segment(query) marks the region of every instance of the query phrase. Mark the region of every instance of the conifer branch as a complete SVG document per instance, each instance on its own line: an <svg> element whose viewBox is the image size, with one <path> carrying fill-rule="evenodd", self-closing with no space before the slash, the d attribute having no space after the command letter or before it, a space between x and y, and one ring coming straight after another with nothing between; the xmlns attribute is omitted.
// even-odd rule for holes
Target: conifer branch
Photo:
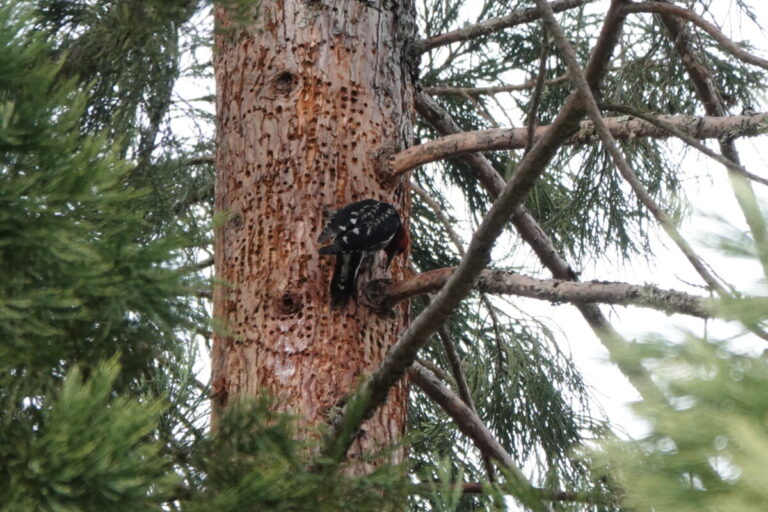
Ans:
<svg viewBox="0 0 768 512"><path fill-rule="evenodd" d="M445 136L409 148L395 154L390 165L393 174L400 175L422 165L439 160L457 157L472 152L525 149L527 140L528 128L506 128L481 130ZM658 116L658 119L696 139L718 138L726 134L733 137L754 136L766 133L768 129L768 113L760 113L752 115L723 117L704 117L683 115L677 116ZM623 116L603 119L603 123L613 139L626 140L643 137L660 138L669 138L670 132L642 119ZM583 121L576 132L569 136L565 144L585 144L599 139L594 122ZM541 139L551 126L539 126L534 131L534 142Z"/></svg>
<svg viewBox="0 0 768 512"><path fill-rule="evenodd" d="M537 116L540 102L545 84L546 69L546 63L549 51L549 45L548 47L546 25L542 25L542 37L544 40L541 51L539 61L539 67L536 79L536 84L532 96L527 117L527 133L525 150L526 152L532 147L534 140L535 129L538 122Z"/></svg>
<svg viewBox="0 0 768 512"><path fill-rule="evenodd" d="M521 205L516 208L512 218L512 222L523 240L532 248L540 260L552 273L555 278L570 281L578 281L578 275L559 252L545 232L528 211ZM626 345L626 342L601 311L598 305L591 303L576 303L575 305L602 343L610 352ZM469 168L480 182L495 200L504 188L505 182L485 156L480 153L470 153L459 157ZM417 111L442 135L462 133L459 127L444 110L431 97L416 93L415 102ZM654 393L651 382L642 366L635 362L615 359L619 368L644 397Z"/></svg>
<svg viewBox="0 0 768 512"><path fill-rule="evenodd" d="M465 28L430 37L415 43L414 51L417 55L438 47L487 35L504 30L511 27L532 22L540 18L540 16L535 8L527 8L514 11L506 16L487 20ZM552 8L557 12L573 9L594 1L595 0L558 0L551 3Z"/></svg>
<svg viewBox="0 0 768 512"><path fill-rule="evenodd" d="M536 493L544 499L550 501L610 505L612 501L605 499L601 499L588 492L558 491L537 488ZM457 482L451 485L461 486L461 490L463 494L479 495L485 493L484 483L480 482L467 482L461 483ZM415 484L416 491L420 493L433 493L442 489L444 485L439 481L427 481Z"/></svg>
<svg viewBox="0 0 768 512"><path fill-rule="evenodd" d="M520 91L532 89L536 87L538 79L534 78L521 84L501 86L477 87L458 87L442 86L424 87L423 92L430 95L455 95L468 96L495 95L501 93ZM551 86L563 84L569 81L569 77L566 73L558 77L544 81L544 86Z"/></svg>
<svg viewBox="0 0 768 512"><path fill-rule="evenodd" d="M461 366L461 361L458 353L447 329L445 326L441 326L437 332L439 338L442 344L446 354L456 386L459 396L462 400L472 411L477 411L470 393L468 384Z"/></svg>
<svg viewBox="0 0 768 512"><path fill-rule="evenodd" d="M340 415L332 420L330 431L326 438L323 453L335 461L342 460L361 423L372 416L374 411L384 403L391 388L403 377L415 358L418 351L450 316L470 290L490 256L491 249L507 223L565 140L576 130L583 111L579 99L572 93L552 125L521 160L515 172L473 235L465 256L461 263L432 301L401 335L396 344L392 346L381 364L351 395ZM606 14L602 29L592 53L587 70L590 81L596 85L606 68L618 40L623 23L619 0L614 0Z"/></svg>
<svg viewBox="0 0 768 512"><path fill-rule="evenodd" d="M692 265L706 283L721 296L730 296L729 292L711 272L706 264L677 229L669 216L651 197L625 158L600 112L589 84L578 62L578 58L548 4L543 0L537 0L545 22L553 37L560 53L570 72L573 85L578 92L589 117L592 122L600 139L605 146L622 176L631 187L642 204L646 207L688 259Z"/></svg>
<svg viewBox="0 0 768 512"><path fill-rule="evenodd" d="M690 42L688 32L684 24L677 18L668 14L662 14L661 19L688 75L700 100L704 105L706 113L711 116L727 116L727 109L720 93L711 78L711 73L704 64ZM734 172L729 168L729 176L737 201L759 250L759 258L762 264L764 274L768 277L768 256L765 249L768 245L768 230L760 212L756 195L751 185L745 178ZM740 158L734 143L734 137L729 135L719 139L721 155L731 161L740 165ZM767 340L765 333L756 333Z"/></svg>
<svg viewBox="0 0 768 512"><path fill-rule="evenodd" d="M709 299L675 290L664 289L651 285L634 285L629 283L597 281L580 282L551 279L539 279L511 272L496 270L482 270L475 284L476 289L485 293L521 296L558 303L600 303L616 305L644 307L661 311L669 314L678 313L704 318L711 318L716 314L707 302ZM384 308L391 307L398 302L420 295L433 292L440 289L456 269L452 268L444 268L421 273L408 279L388 284L377 290L376 282L372 283L372 290L368 298L379 303Z"/></svg>
<svg viewBox="0 0 768 512"><path fill-rule="evenodd" d="M764 185L768 185L768 178L764 178L756 175L750 172L740 164L733 161L717 153L676 127L662 120L658 117L624 105L600 104L599 107L603 110L609 110L626 114L640 118L664 130L677 137L687 144L709 157L717 161L725 166L730 170L741 174L745 177L751 180Z"/></svg>
<svg viewBox="0 0 768 512"><path fill-rule="evenodd" d="M410 380L420 388L424 393L441 407L455 422L460 431L470 438L482 453L487 457L499 463L514 480L515 496L522 503L534 510L550 510L542 501L538 491L527 479L515 462L485 425L475 411L466 404L424 367L415 362L411 367L408 373Z"/></svg>
<svg viewBox="0 0 768 512"><path fill-rule="evenodd" d="M625 8L626 13L654 13L681 18L689 21L703 30L719 43L725 49L736 57L745 62L762 68L768 70L768 60L761 58L746 51L736 43L731 40L716 26L689 9L680 6L659 2L642 2L640 3L630 3Z"/></svg>
<svg viewBox="0 0 768 512"><path fill-rule="evenodd" d="M628 163L604 121L590 87L579 64L575 53L551 10L543 0L537 0L545 22L552 33L561 56L568 66L574 87L580 94L588 115L594 124L600 138L611 156L621 175L633 190L638 198L651 213L683 253L700 276L720 297L727 298L732 296L730 291L710 272L710 268L677 229L668 214L654 201ZM764 243L768 238L762 217L758 214L753 216L748 213L751 206L740 203L755 237L759 247L765 247ZM742 192L748 193L746 200L754 199L754 192L744 177L729 170L729 174L736 182L735 187L739 187ZM729 156L732 161L738 163L739 159L731 140L731 147L724 146L724 155ZM768 341L768 334L758 327L749 329L755 334ZM768 276L768 255L762 254L760 258ZM737 198L745 199L742 194L737 193Z"/></svg>

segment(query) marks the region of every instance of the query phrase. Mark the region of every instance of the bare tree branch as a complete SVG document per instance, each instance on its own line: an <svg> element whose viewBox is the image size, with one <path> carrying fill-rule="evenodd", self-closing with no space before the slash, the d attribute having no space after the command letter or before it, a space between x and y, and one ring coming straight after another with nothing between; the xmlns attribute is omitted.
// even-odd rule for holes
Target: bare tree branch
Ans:
<svg viewBox="0 0 768 512"><path fill-rule="evenodd" d="M470 438L484 455L500 463L514 479L517 492L515 496L524 504L535 510L550 510L547 506L542 502L537 489L530 483L511 457L496 439L474 410L469 407L456 395L425 368L418 364L413 364L408 374L412 382L416 384L421 390L441 407L455 422L460 431Z"/></svg>
<svg viewBox="0 0 768 512"><path fill-rule="evenodd" d="M533 22L541 17L535 8L527 8L514 11L506 16L487 20L472 26L428 38L417 42L414 46L414 53L420 54L440 46L483 36L515 26ZM551 3L552 8L557 12L576 8L595 0L559 0Z"/></svg>
<svg viewBox="0 0 768 512"><path fill-rule="evenodd" d="M625 179L641 202L646 207L684 254L705 282L721 296L730 296L729 290L710 272L706 264L677 229L668 214L659 207L644 187L625 158L610 130L602 117L590 87L578 62L578 58L557 21L551 9L544 0L536 0L545 22L554 38L559 51L569 70L574 87L579 93L587 112L601 140L610 154L621 175Z"/></svg>
<svg viewBox="0 0 768 512"><path fill-rule="evenodd" d="M532 89L537 86L538 79L534 78L521 84L502 86L478 87L452 87L444 86L424 87L423 93L431 95L456 95L469 96L488 95ZM569 77L566 73L558 77L544 81L544 86L550 86L562 84L568 82Z"/></svg>
<svg viewBox="0 0 768 512"><path fill-rule="evenodd" d="M323 451L334 462L342 459L361 423L370 417L377 408L385 402L390 389L405 373L414 360L418 351L429 338L449 317L473 286L475 280L489 258L492 247L515 211L566 139L577 129L579 119L584 113L577 95L571 94L554 122L523 158L517 167L516 171L494 203L473 235L465 256L461 263L432 301L401 335L397 343L392 346L381 365L352 393L341 414L332 420ZM587 73L591 82L597 85L616 45L623 25L623 16L620 9L621 0L613 0L605 18L604 24L587 67Z"/></svg>
<svg viewBox="0 0 768 512"><path fill-rule="evenodd" d="M696 91L705 108L706 113L711 116L727 116L727 110L721 95L711 78L711 74L704 64L690 42L686 27L679 19L667 14L662 14L661 19L687 72ZM753 238L757 244L764 273L768 277L768 256L765 249L768 245L768 233L765 222L760 214L754 212L760 212L756 196L749 182L741 176L729 170L729 176L738 203L742 211ZM723 156L736 164L740 164L740 159L734 143L734 137L720 138L720 151Z"/></svg>
<svg viewBox="0 0 768 512"><path fill-rule="evenodd" d="M473 152L500 150L525 149L527 140L527 128L509 128L480 130L441 137L407 149L395 154L391 163L392 172L397 175L407 172L421 165L443 159L452 158ZM674 116L657 116L664 122L697 139L718 138L726 134L735 137L760 135L768 132L768 112L753 115L722 117ZM668 131L642 119L623 116L603 119L606 128L614 139L624 140L642 137L665 138L671 136ZM568 138L564 144L583 144L598 139L597 131L593 122L585 121L580 124L579 130ZM534 141L539 141L552 126L540 126L534 130Z"/></svg>
<svg viewBox="0 0 768 512"><path fill-rule="evenodd" d="M444 325L438 329L437 333L446 353L447 358L451 367L451 372L453 376L459 396L466 405L475 412L476 410L463 370L461 367L461 361L457 351L448 331Z"/></svg>
<svg viewBox="0 0 768 512"><path fill-rule="evenodd" d="M513 295L526 297L558 303L600 303L651 308L670 314L679 313L704 318L711 318L715 315L706 298L675 290L662 289L652 285L634 285L629 283L597 281L582 282L539 279L511 272L496 270L482 270L475 284L476 289L485 293ZM412 297L433 292L440 289L456 269L452 268L444 268L421 273L411 278L393 283L373 282L369 288L368 299L385 308Z"/></svg>
<svg viewBox="0 0 768 512"><path fill-rule="evenodd" d="M768 185L768 179L756 175L750 172L740 164L732 161L725 157L711 150L694 138L670 124L655 116L624 105L600 104L599 107L603 110L608 110L622 113L638 117L665 130L679 138L687 144L693 147L699 151L722 164L732 171L737 172L749 179L764 185Z"/></svg>
<svg viewBox="0 0 768 512"><path fill-rule="evenodd" d="M559 253L545 232L528 211L521 205L514 210L512 221L521 237L534 251L540 260L552 273L555 278L573 281L579 280L577 274L563 257ZM610 353L627 344L610 323L597 305L589 303L576 303L577 308L606 348ZM469 168L494 199L504 190L505 181L495 170L490 162L480 153L470 153L459 157ZM434 100L423 94L416 94L415 101L417 111L443 135L461 133L460 128ZM614 358L618 367L644 397L652 394L651 382L642 366L636 362Z"/></svg>
<svg viewBox="0 0 768 512"><path fill-rule="evenodd" d="M631 13L653 13L682 18L689 21L706 32L730 53L743 61L768 70L768 60L761 58L746 51L737 44L724 35L720 29L697 14L690 10L676 5L658 2L643 2L639 3L630 3L625 8L626 12Z"/></svg>

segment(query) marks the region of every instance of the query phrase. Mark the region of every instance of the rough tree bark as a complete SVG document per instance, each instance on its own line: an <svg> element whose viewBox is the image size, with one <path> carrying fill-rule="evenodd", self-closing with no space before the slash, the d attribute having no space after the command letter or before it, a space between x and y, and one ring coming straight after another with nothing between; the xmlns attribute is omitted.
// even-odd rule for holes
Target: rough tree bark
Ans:
<svg viewBox="0 0 768 512"><path fill-rule="evenodd" d="M410 206L407 180L394 179L381 168L391 155L408 146L411 134L412 85L405 54L416 32L411 2L383 2L375 8L360 0L339 0L331 3L296 0L263 0L245 18L220 5L216 7L217 32L214 57L217 91L216 209L229 214L229 220L216 230L215 261L218 285L214 293L214 316L221 325L214 341L212 369L214 417L237 396L272 395L279 409L300 415L302 436L333 415L341 400L357 383L361 375L377 367L407 321L406 303L383 315L365 306L360 299L341 310L331 310L328 291L334 258L318 256L316 239L327 218L325 211L367 197L393 203L407 221ZM366 423L348 455L352 456L397 442L405 426L406 389L402 383L393 390L389 402ZM395 258L391 271L393 279L403 279L406 258ZM380 257L362 279L383 276ZM403 454L393 453L395 463Z"/></svg>

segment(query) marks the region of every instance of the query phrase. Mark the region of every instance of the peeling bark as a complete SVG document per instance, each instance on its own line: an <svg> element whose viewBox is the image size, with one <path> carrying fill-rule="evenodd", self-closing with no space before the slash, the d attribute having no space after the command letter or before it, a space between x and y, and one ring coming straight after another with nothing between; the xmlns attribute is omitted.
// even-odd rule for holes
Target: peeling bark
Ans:
<svg viewBox="0 0 768 512"><path fill-rule="evenodd" d="M356 301L341 310L331 310L328 289L334 259L318 255L317 238L326 220L325 212L355 200L373 198L394 204L407 223L410 208L408 184L379 172L381 157L403 150L410 143L412 87L403 51L413 34L413 11L397 2L377 10L360 1L341 0L330 6L319 2L263 0L247 19L237 18L223 6L216 6L215 68L217 87L216 211L228 213L230 219L216 229L215 261L218 284L214 291L214 315L220 326L214 340L212 368L214 419L235 396L253 396L265 393L275 397L277 409L299 415L300 434L305 436L317 425L325 422L362 376L378 366L408 321L406 303L384 316ZM405 426L406 386L401 383L392 390L390 401L365 424L350 451L352 457L398 442ZM360 281L384 275L382 257L377 257ZM395 258L390 276L402 279L407 258ZM395 451L390 462L400 462L404 453ZM357 465L352 471L366 471L369 467Z"/></svg>

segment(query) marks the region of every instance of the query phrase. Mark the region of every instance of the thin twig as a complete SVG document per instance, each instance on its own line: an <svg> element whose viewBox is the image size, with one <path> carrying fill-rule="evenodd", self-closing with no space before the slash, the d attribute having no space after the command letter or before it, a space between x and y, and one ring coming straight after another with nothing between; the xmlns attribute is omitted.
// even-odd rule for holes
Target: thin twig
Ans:
<svg viewBox="0 0 768 512"><path fill-rule="evenodd" d="M743 61L768 70L768 60L761 58L746 51L737 44L731 40L717 27L689 9L680 6L658 2L629 3L625 8L626 13L652 13L675 16L689 21L706 32L724 48L733 55Z"/></svg>
<svg viewBox="0 0 768 512"><path fill-rule="evenodd" d="M422 358L416 358L415 364L419 364L423 366L431 371L443 381L448 383L452 386L458 389L458 385L454 377L446 371L439 366L433 362Z"/></svg>
<svg viewBox="0 0 768 512"><path fill-rule="evenodd" d="M470 102L475 108L483 119L485 119L491 127L495 128L499 128L499 124L493 117L484 105L481 104L479 100L475 97L470 95L465 95L466 100Z"/></svg>
<svg viewBox="0 0 768 512"><path fill-rule="evenodd" d="M424 190L416 184L412 182L411 187L412 191L418 195L430 208L443 226L452 242L456 248L459 255L464 256L464 244L461 238L453 228L450 220L445 213L438 202L434 199Z"/></svg>
<svg viewBox="0 0 768 512"><path fill-rule="evenodd" d="M548 54L548 46L546 25L542 25L542 46L539 63L539 67L536 79L536 84L533 93L527 118L527 126L528 130L525 151L527 153L533 145L536 123L537 125L538 110L542 95L545 83L546 69L546 61Z"/></svg>
<svg viewBox="0 0 768 512"><path fill-rule="evenodd" d="M484 21L472 26L427 38L418 42L414 46L414 52L420 54L435 48L453 43L483 36L504 30L511 27L528 23L536 20L540 17L536 9L528 8L514 11L509 15ZM551 3L552 8L557 12L580 7L585 4L593 2L595 0L560 0Z"/></svg>

